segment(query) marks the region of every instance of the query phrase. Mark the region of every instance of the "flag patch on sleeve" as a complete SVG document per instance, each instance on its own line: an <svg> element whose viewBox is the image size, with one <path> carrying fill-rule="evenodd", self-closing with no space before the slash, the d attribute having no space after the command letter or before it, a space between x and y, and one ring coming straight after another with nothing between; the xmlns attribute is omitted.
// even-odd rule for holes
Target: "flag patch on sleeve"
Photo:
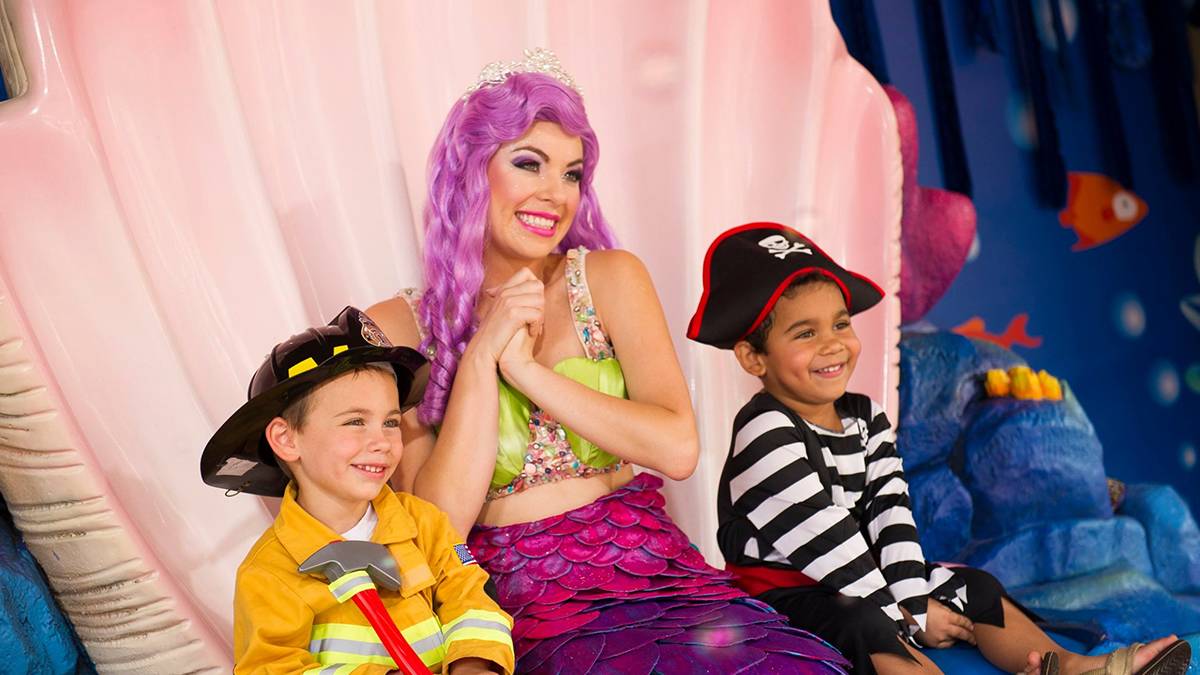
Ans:
<svg viewBox="0 0 1200 675"><path fill-rule="evenodd" d="M477 562L465 544L456 544L453 548L458 558L463 565L477 564Z"/></svg>

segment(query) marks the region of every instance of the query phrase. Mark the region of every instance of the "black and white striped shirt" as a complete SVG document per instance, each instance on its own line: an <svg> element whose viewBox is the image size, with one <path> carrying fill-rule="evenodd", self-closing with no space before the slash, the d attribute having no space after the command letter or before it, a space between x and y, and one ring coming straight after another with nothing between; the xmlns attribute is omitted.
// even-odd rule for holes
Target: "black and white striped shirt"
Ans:
<svg viewBox="0 0 1200 675"><path fill-rule="evenodd" d="M899 607L905 608L923 631L929 595L963 610L965 585L946 568L926 564L911 511L902 463L894 448L894 433L881 407L864 395L847 393L834 403L844 431L826 429L809 423L767 392L760 392L745 405L735 419L730 452L723 470L718 499L718 543L727 561L736 565L787 566L844 595L865 598L877 603L889 617L904 625Z"/></svg>

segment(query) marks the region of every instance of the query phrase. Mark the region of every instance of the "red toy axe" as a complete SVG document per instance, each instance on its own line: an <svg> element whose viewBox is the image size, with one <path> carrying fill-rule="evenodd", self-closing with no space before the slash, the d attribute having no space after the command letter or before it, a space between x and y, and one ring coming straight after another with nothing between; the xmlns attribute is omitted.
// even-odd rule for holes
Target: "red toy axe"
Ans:
<svg viewBox="0 0 1200 675"><path fill-rule="evenodd" d="M385 608L378 594L376 585L394 591L400 589L400 576L396 561L384 545L366 541L344 541L338 540L326 545L313 554L299 566L299 572L323 575L329 582L330 590L341 603L351 598L373 628L400 671L406 675L429 675L430 671L405 639Z"/></svg>

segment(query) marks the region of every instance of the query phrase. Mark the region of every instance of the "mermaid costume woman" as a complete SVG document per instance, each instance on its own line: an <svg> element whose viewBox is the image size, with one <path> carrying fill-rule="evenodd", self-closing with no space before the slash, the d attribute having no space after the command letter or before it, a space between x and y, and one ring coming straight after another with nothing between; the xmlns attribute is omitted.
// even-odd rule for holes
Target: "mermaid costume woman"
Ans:
<svg viewBox="0 0 1200 675"><path fill-rule="evenodd" d="M665 511L660 478L644 472L624 486L587 505L540 520L497 527L475 525L468 538L469 548L496 583L499 604L515 618L513 634L518 672L527 673L788 673L844 673L849 665L835 649L811 634L788 626L786 618L732 586L729 574L709 566ZM499 448L488 499L498 499L538 484L617 471L626 463L565 428L505 382L500 381ZM609 395L626 397L622 370L592 304L584 267L586 248L568 250L566 265L568 295L575 326L586 356L567 358L555 365L553 371Z"/></svg>

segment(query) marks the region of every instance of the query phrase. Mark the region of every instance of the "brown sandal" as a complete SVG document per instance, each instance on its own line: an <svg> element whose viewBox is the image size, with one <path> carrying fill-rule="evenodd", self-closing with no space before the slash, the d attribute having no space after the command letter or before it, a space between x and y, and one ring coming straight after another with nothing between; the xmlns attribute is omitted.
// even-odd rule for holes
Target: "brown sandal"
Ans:
<svg viewBox="0 0 1200 675"><path fill-rule="evenodd" d="M1059 675L1059 658L1057 652L1047 652L1042 655L1040 675Z"/></svg>
<svg viewBox="0 0 1200 675"><path fill-rule="evenodd" d="M1145 644L1135 643L1110 653L1107 658L1104 668L1087 671L1080 675L1185 675L1191 659L1191 647L1186 641L1177 640L1162 651L1143 668L1135 674L1133 670L1134 656Z"/></svg>
<svg viewBox="0 0 1200 675"><path fill-rule="evenodd" d="M1191 648L1189 643L1183 640L1178 640L1167 647L1140 671L1137 675L1186 675L1191 659Z"/></svg>

